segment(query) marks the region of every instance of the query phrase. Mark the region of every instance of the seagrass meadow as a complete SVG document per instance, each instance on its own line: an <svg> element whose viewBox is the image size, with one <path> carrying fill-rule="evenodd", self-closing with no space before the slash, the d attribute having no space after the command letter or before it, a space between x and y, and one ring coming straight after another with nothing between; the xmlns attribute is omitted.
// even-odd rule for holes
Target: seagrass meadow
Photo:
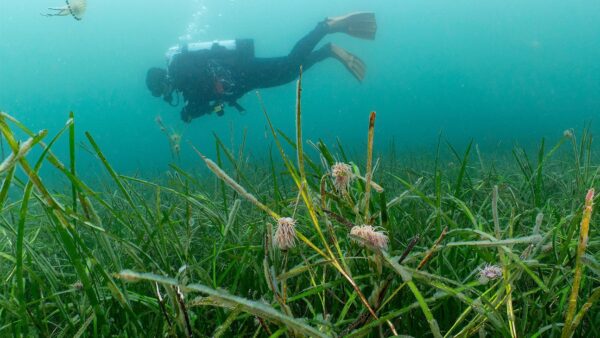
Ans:
<svg viewBox="0 0 600 338"><path fill-rule="evenodd" d="M263 112L273 141L269 161L252 162L241 147L235 151L216 138L216 158L210 159L192 143L182 143L181 150L198 154L198 165L207 166L204 174L188 172L173 163L165 175L153 178L118 174L91 133L85 133L85 140L76 140L77 115L72 114L59 133L33 132L11 115L1 113L0 122L5 160L1 163L0 216L0 336L83 337L107 336L134 337L534 337L599 337L600 236L593 208L598 170L589 129L569 130L553 141L541 140L535 153L519 147L494 159L485 159L474 141L460 150L440 139L437 153L410 158L376 150L376 113L364 114L366 153L302 138L301 79L297 88L295 135L287 135L271 123L266 107ZM77 160L82 148L92 153L110 180L88 185L78 173ZM49 167L67 182L59 189L46 187L40 167ZM60 159L53 152L62 139L68 140L69 156Z"/></svg>

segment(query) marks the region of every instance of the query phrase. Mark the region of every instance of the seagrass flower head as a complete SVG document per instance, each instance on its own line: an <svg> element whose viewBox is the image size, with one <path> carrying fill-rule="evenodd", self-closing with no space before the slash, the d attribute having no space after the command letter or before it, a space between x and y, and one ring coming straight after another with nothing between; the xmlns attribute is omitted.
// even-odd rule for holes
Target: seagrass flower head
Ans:
<svg viewBox="0 0 600 338"><path fill-rule="evenodd" d="M287 251L295 246L296 235L295 228L296 221L289 217L283 217L278 220L277 224L277 228L274 237L274 243L276 247L283 251Z"/></svg>
<svg viewBox="0 0 600 338"><path fill-rule="evenodd" d="M481 284L485 284L489 282L490 280L494 280L500 278L502 275L502 270L499 266L486 264L484 268L480 270L479 275L479 281Z"/></svg>
<svg viewBox="0 0 600 338"><path fill-rule="evenodd" d="M572 139L574 135L573 129L566 129L565 131L564 129L563 135L565 138Z"/></svg>
<svg viewBox="0 0 600 338"><path fill-rule="evenodd" d="M354 176L351 170L351 166L345 163L337 162L331 168L331 173L336 190L341 193L345 193L347 190L350 182Z"/></svg>
<svg viewBox="0 0 600 338"><path fill-rule="evenodd" d="M387 235L383 231L379 231L371 225L357 225L352 228L350 232L351 235L354 236L361 245L365 245L379 250L387 250L389 240Z"/></svg>

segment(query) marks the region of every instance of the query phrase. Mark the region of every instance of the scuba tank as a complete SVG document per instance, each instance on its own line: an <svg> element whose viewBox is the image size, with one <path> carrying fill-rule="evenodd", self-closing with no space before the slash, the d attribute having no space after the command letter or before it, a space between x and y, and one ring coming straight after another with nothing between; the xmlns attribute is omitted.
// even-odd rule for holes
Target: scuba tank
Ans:
<svg viewBox="0 0 600 338"><path fill-rule="evenodd" d="M206 58L216 57L224 59L234 60L240 62L253 58L255 54L254 51L254 39L236 39L234 40L219 40L203 42L193 42L185 43L169 48L166 53L167 65L170 65L174 57L179 54L188 52L193 53L197 53L195 52L206 54Z"/></svg>

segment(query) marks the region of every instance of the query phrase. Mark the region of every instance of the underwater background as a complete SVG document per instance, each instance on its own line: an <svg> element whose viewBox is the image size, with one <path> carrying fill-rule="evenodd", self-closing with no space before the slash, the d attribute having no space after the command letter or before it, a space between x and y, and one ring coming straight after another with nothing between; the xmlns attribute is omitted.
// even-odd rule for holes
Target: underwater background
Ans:
<svg viewBox="0 0 600 338"><path fill-rule="evenodd" d="M206 116L185 125L179 118L179 110L150 95L144 83L147 68L165 65L164 51L181 41L254 38L257 57L286 55L296 42L323 18L355 11L375 11L379 28L376 41L357 40L337 33L323 40L335 42L361 57L369 65L365 81L361 85L337 62L329 59L306 72L303 81L303 122L305 139L333 143L338 137L346 148L365 149L369 111L377 111L375 151L382 153L393 142L397 152L414 153L425 150L433 154L440 135L459 148L474 138L483 154L509 150L515 142L527 147L537 144L543 136L554 142L568 128L580 129L589 122L596 131L600 104L600 2L591 0L561 1L381 0L377 1L339 0L318 1L224 0L130 0L90 0L84 20L40 17L47 7L62 5L60 0L0 1L0 7L0 108L34 130L47 128L53 135L64 125L70 111L76 113L78 140L89 130L118 172L163 173L173 161L168 141L154 120L160 115L166 125L183 134L181 165L189 169L200 165L187 140L212 157L215 149L213 132L230 145L238 146L247 129L246 152L260 158L267 156L271 139L256 95L249 93L240 102L248 111L243 115L228 107L224 117ZM295 82L287 85L260 91L274 125L290 135L294 135ZM83 156L78 163L81 176L93 175L97 160ZM61 159L68 154L67 140L53 148Z"/></svg>

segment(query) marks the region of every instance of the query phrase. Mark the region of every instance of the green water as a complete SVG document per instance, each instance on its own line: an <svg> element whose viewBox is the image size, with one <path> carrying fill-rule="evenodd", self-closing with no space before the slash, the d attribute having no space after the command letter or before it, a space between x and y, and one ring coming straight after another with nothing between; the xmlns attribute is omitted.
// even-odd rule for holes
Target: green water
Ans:
<svg viewBox="0 0 600 338"><path fill-rule="evenodd" d="M265 120L255 95L249 93L240 102L248 111L244 116L229 108L224 117L207 116L186 125L179 120L179 110L151 96L143 82L148 67L164 65L164 51L187 35L193 40L254 38L257 56L278 56L287 54L295 42L325 17L358 10L376 12L379 29L376 41L361 41L337 34L326 38L359 55L369 65L365 83L359 84L336 61L325 61L306 72L304 80L304 131L306 140L321 138L332 143L338 136L346 146L363 150L369 111L378 111L376 151L382 151L393 139L397 150L407 152L429 149L436 144L440 133L458 147L475 138L483 152L507 148L516 142L527 145L546 137L556 140L566 128L580 128L587 122L595 123L600 109L600 23L600 1L414 1L379 0L283 1L250 0L224 1L89 0L87 13L81 22L68 17L47 18L40 15L48 7L62 4L61 0L16 1L2 0L0 8L0 107L34 129L46 128L55 133L64 123L70 110L75 111L80 141L84 131L89 131L97 140L115 167L122 172L144 171L162 172L172 160L168 142L154 121L159 114L167 125L183 133L181 165L188 168L200 165L187 144L188 140L211 156L214 152L214 132L230 144L238 144L246 128L248 153L263 157L271 141L266 133ZM294 130L295 84L261 91L274 124L291 135ZM79 168L93 168L83 151ZM68 147L59 145L56 151L64 157Z"/></svg>

